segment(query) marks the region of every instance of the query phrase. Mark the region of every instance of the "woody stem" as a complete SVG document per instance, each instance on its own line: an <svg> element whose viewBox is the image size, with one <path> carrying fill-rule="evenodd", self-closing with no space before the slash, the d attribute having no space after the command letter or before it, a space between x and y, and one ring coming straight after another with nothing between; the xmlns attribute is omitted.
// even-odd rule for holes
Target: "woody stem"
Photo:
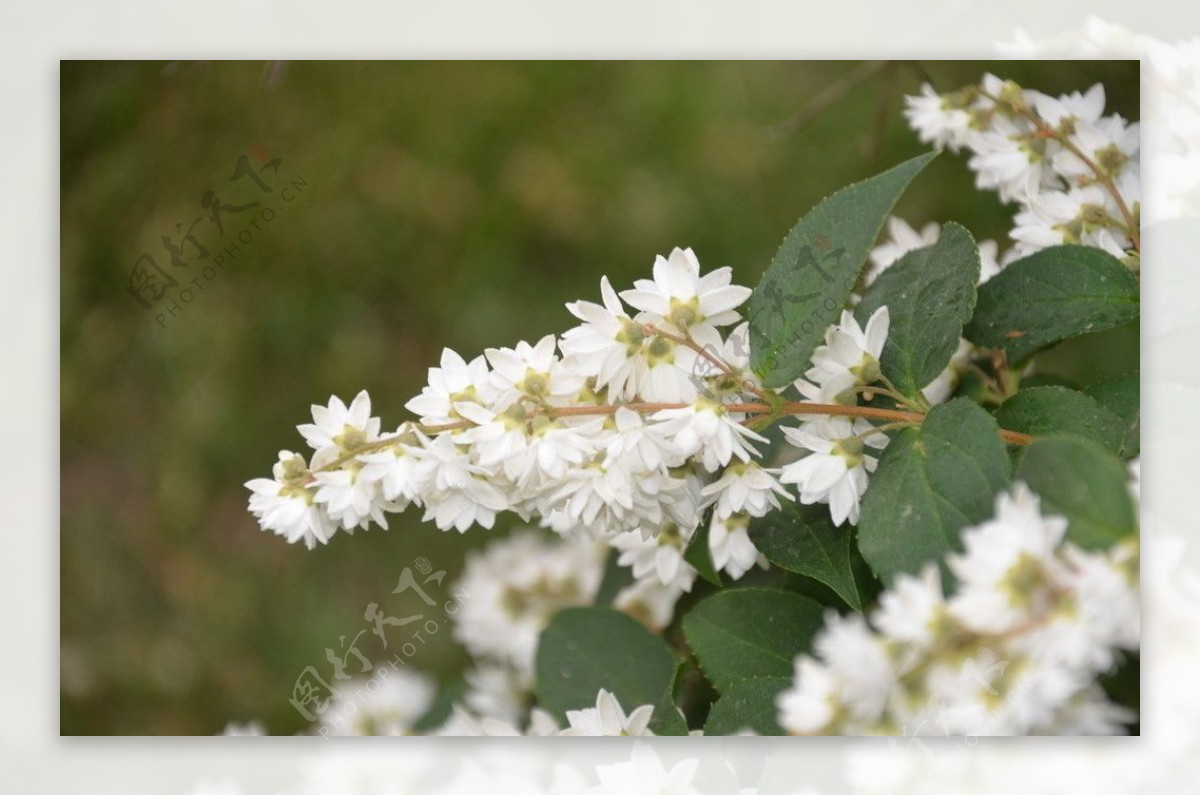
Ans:
<svg viewBox="0 0 1200 796"><path fill-rule="evenodd" d="M767 403L724 404L724 410L729 413L766 416L805 415L854 417L887 421L893 424L921 424L927 416L923 413L873 407L803 402L784 402L775 407ZM687 403L629 402L631 403L588 406L544 407L536 411L548 417L612 415L622 408L641 413L651 413L664 410L684 408L692 405ZM395 436L367 443L313 471L318 472L337 468L363 454L386 449L397 442ZM440 425L413 424L415 428L427 433L438 433L468 428L474 425L469 420ZM1023 433L1003 429L998 433L1006 443L1017 445L1029 445L1036 438Z"/></svg>

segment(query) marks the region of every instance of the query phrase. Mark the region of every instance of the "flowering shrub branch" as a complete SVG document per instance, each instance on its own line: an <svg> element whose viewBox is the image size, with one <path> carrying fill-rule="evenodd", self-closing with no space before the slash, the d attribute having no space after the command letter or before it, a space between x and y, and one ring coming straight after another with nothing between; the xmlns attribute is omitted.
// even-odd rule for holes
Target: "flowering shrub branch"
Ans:
<svg viewBox="0 0 1200 796"><path fill-rule="evenodd" d="M705 273L691 248L655 258L650 276L619 293L602 276L599 303L583 300L566 305L577 324L563 333L466 358L446 348L421 392L405 404L415 417L384 433L364 391L348 404L334 396L298 428L313 454L280 451L271 478L252 479L249 507L263 528L311 549L416 505L442 531L492 527L506 510L531 525L470 556L459 586L475 597L455 617L455 636L474 658L465 695L440 726L447 734L833 733L1118 733L1137 716L1098 683L1137 649L1137 523L1130 473L1137 473L1137 373L1079 390L1037 379L1041 350L1138 319L1139 207L1137 125L1104 113L1104 89L1054 98L990 76L958 92L909 97L906 116L924 142L970 153L978 185L1020 205L1007 251L952 222L916 230L891 213L900 196L934 155L923 155L827 197L793 227L755 289L734 284L728 266ZM418 677L406 690L426 695L432 688Z"/></svg>

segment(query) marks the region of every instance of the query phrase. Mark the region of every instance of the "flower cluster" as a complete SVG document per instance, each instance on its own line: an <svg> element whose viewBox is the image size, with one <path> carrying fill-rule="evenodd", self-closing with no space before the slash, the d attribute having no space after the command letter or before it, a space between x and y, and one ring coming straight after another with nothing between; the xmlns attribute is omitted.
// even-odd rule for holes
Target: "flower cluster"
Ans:
<svg viewBox="0 0 1200 796"><path fill-rule="evenodd" d="M436 684L430 675L407 669L388 668L381 669L370 678L354 679L339 683L335 693L319 717L313 732L324 737L335 736L394 736L415 734L415 725L432 708L436 691Z"/></svg>
<svg viewBox="0 0 1200 796"><path fill-rule="evenodd" d="M906 117L922 141L957 151L967 148L978 188L997 191L1002 200L1020 204L1011 235L1015 242L1014 253L1019 257L1053 245L1069 243L1098 247L1137 267L1140 202L1140 127L1116 114L1104 115L1106 97L1100 83L1085 92L1054 97L987 74L980 83L941 95L925 84L920 95L907 97Z"/></svg>
<svg viewBox="0 0 1200 796"><path fill-rule="evenodd" d="M546 556L543 542L521 535L469 563L466 579L475 598L459 622L460 637L476 656L510 669L518 681L528 680L535 638L553 609L589 600L598 583L604 545L615 550L620 565L631 568L635 583L618 594L615 604L656 629L669 623L677 599L692 588L697 572L683 556L701 521L706 522L713 565L735 580L765 561L749 538L749 522L795 498L782 484L795 484L802 503L829 503L836 522L853 522L875 458L863 451L887 444L866 420L820 419L785 432L801 458L778 471L757 458L765 438L749 427L752 407L765 412L761 382L750 369L748 329L735 310L751 292L732 283L729 267L703 274L692 250L678 249L654 262L653 277L618 295L605 277L601 281L601 304L581 300L567 305L580 324L560 335L488 351L469 361L447 348L421 392L406 404L418 418L384 433L364 391L347 404L336 397L312 408L313 422L298 427L313 456L282 450L272 477L249 481L250 506L263 528L311 548L337 533L387 525L386 515L416 505L442 530L490 527L504 510L549 528L570 542ZM856 403L856 391L880 378L878 358L887 336L888 312L883 307L862 329L848 312L815 353L808 380L796 383L801 396L830 403Z"/></svg>
<svg viewBox="0 0 1200 796"><path fill-rule="evenodd" d="M816 655L796 659L794 686L777 697L780 725L794 734L1010 735L1015 734L1115 734L1133 716L1107 699L1095 678L1113 667L1121 650L1136 648L1139 636L1138 551L1136 539L1103 551L1089 552L1063 541L1067 520L1041 514L1037 497L1019 482L1010 493L998 496L995 518L963 532L964 552L947 560L956 583L952 597L944 597L939 568L930 563L920 577L901 576L883 597L869 624L862 615L830 616L814 644Z"/></svg>
<svg viewBox="0 0 1200 796"><path fill-rule="evenodd" d="M591 604L600 585L604 566L604 547L586 539L570 538L547 541L534 529L521 529L488 545L483 551L468 554L465 569L455 588L470 596L454 615L454 636L475 659L499 668L481 668L473 676L472 693L478 693L481 703L512 704L520 701L520 693L532 680L537 638L554 614L566 607ZM506 710L489 710L492 714L503 715ZM511 675L501 676L506 669Z"/></svg>

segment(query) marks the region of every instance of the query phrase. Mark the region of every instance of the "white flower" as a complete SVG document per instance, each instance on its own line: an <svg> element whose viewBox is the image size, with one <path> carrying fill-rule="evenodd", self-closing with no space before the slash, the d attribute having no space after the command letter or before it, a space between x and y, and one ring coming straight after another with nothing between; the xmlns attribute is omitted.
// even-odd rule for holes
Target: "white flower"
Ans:
<svg viewBox="0 0 1200 796"><path fill-rule="evenodd" d="M335 682L336 693L319 718L317 730L320 735L386 735L391 736L411 734L413 726L432 707L437 685L429 675L408 669L389 667L380 669L368 679L357 679Z"/></svg>
<svg viewBox="0 0 1200 796"><path fill-rule="evenodd" d="M935 640L936 627L945 610L940 571L936 565L928 564L922 569L920 578L905 574L898 575L892 588L880 597L878 609L872 614L872 623L888 638L927 649Z"/></svg>
<svg viewBox="0 0 1200 796"><path fill-rule="evenodd" d="M735 462L726 467L720 478L703 488L702 495L706 498L704 505L715 503L715 517L724 519L735 513L744 513L754 517L764 516L772 509L779 509L781 505L778 498L793 499L791 494L781 486L776 477L777 470L764 469L755 462Z"/></svg>
<svg viewBox="0 0 1200 796"><path fill-rule="evenodd" d="M636 580L619 591L613 601L614 607L628 614L657 632L669 625L673 617L675 605L685 592L684 588L676 583L667 586L655 575Z"/></svg>
<svg viewBox="0 0 1200 796"><path fill-rule="evenodd" d="M608 466L622 467L631 473L642 474L661 473L669 467L679 466L684 460L671 440L654 431L653 427L646 424L641 415L627 408L618 408L614 415L613 421L617 432L608 439L605 451L605 461Z"/></svg>
<svg viewBox="0 0 1200 796"><path fill-rule="evenodd" d="M482 355L467 363L459 354L446 347L441 354L440 367L428 369L428 385L423 388L421 394L409 400L405 407L421 418L422 423L429 425L451 424L462 419L453 406L461 402L490 404L492 396L487 362Z"/></svg>
<svg viewBox="0 0 1200 796"><path fill-rule="evenodd" d="M367 529L372 520L384 529L388 528L383 506L379 501L378 483L362 475L362 464L355 462L348 462L339 469L320 471L314 474L317 490L314 500L323 506L331 519L340 524L342 528L351 533L357 528ZM388 506L390 510L399 506Z"/></svg>
<svg viewBox="0 0 1200 796"><path fill-rule="evenodd" d="M1064 545L1061 554L1065 567L1052 569L1055 589L1068 591L1073 596L1040 627L1030 632L1019 648L1038 658L1069 666L1100 671L1108 670L1114 664L1116 648L1133 649L1137 647L1140 635L1140 605L1137 586L1137 539L1118 544L1103 552L1085 552L1070 544Z"/></svg>
<svg viewBox="0 0 1200 796"><path fill-rule="evenodd" d="M874 635L861 615L853 614L842 617L829 610L826 615L825 627L818 634L814 641L814 649L821 658L834 672L843 689L843 706L856 721L871 722L883 712L896 681L896 673L884 644Z"/></svg>
<svg viewBox="0 0 1200 796"><path fill-rule="evenodd" d="M461 533L475 523L489 529L494 524L495 513L508 507L508 501L503 492L486 478L484 470L471 462L469 454L459 448L451 434L438 435L425 449L425 454L416 465L415 471L418 481L427 485L427 490L422 496L426 509L424 520L433 519L441 531L455 528Z"/></svg>
<svg viewBox="0 0 1200 796"><path fill-rule="evenodd" d="M601 418L555 419L529 414L522 404L514 404L501 413L482 406L459 404L460 413L479 425L460 432L455 439L457 443L471 446L476 462L484 472L502 471L507 479L523 489L536 489L562 479L570 468L579 466L591 458L597 447L596 438L604 423Z"/></svg>
<svg viewBox="0 0 1200 796"><path fill-rule="evenodd" d="M1115 178L1128 173L1139 174L1141 165L1137 157L1140 146L1140 124L1127 122L1119 116L1114 115L1089 123L1078 123L1068 138L1092 163L1097 165L1107 176ZM1056 171L1074 185L1090 184L1097 178L1092 165L1087 163L1067 147L1055 154L1052 164Z"/></svg>
<svg viewBox="0 0 1200 796"><path fill-rule="evenodd" d="M314 424L301 424L297 428L311 447L318 452L334 449L339 454L351 452L366 443L377 439L380 426L380 418L370 417L371 405L368 393L364 390L359 393L348 407L336 396L331 396L328 406L312 405L311 410Z"/></svg>
<svg viewBox="0 0 1200 796"><path fill-rule="evenodd" d="M566 607L590 603L599 586L603 571L602 548L587 541L546 539L535 529L524 529L489 544L484 550L468 553L463 574L454 588L468 595L453 616L455 638L477 659L487 659L511 666L519 677L528 678L532 672L534 655L540 633L555 613Z"/></svg>
<svg viewBox="0 0 1200 796"><path fill-rule="evenodd" d="M404 425L393 435L389 436L397 441L386 449L372 453L360 454L357 458L364 465L360 474L361 478L378 484L380 493L385 500L395 502L401 509L419 497L423 487L419 479L417 465L424 453L424 447L429 441L417 431L408 431ZM412 443L405 443L404 439L410 439Z"/></svg>
<svg viewBox="0 0 1200 796"><path fill-rule="evenodd" d="M594 532L598 537L615 530L626 530L639 524L635 504L636 488L628 472L619 466L610 467L598 461L593 461L569 471L557 488L543 497L545 522L558 533L568 534L582 527Z"/></svg>
<svg viewBox="0 0 1200 796"><path fill-rule="evenodd" d="M782 431L789 442L811 453L781 469L780 483L795 483L799 488L799 498L802 504L829 503L832 518L837 526L848 520L852 526L858 522L860 500L868 485L868 474L874 472L878 459L865 452L867 447L878 449L886 447L889 438L879 433L871 434L873 426L865 420L840 417L830 417L806 422L798 428L783 427Z"/></svg>
<svg viewBox="0 0 1200 796"><path fill-rule="evenodd" d="M615 696L602 688L597 694L596 707L566 712L566 716L570 726L560 734L567 736L632 736L655 735L648 728L654 709L652 705L641 705L627 716Z"/></svg>
<svg viewBox="0 0 1200 796"><path fill-rule="evenodd" d="M828 725L834 717L838 695L838 684L832 671L810 656L799 656L795 662L794 686L779 693L775 700L779 711L778 721L781 727L792 734L816 734Z"/></svg>
<svg viewBox="0 0 1200 796"><path fill-rule="evenodd" d="M683 333L701 326L717 327L736 323L741 317L732 310L747 300L752 291L748 288L730 284L732 272L728 267L719 268L701 277L699 263L692 249L675 248L667 258L657 257L653 267L653 280L636 280L634 290L624 291L620 296L630 305L642 311L637 320L663 327L675 333Z"/></svg>
<svg viewBox="0 0 1200 796"><path fill-rule="evenodd" d="M338 528L319 504L315 503L316 488L305 485L309 478L308 466L302 456L287 450L279 452L277 463L273 467L274 479L257 478L244 484L253 493L249 500L249 508L264 530L271 530L291 543L303 540L310 551L319 542L325 545Z"/></svg>
<svg viewBox="0 0 1200 796"><path fill-rule="evenodd" d="M857 405L857 398L854 394L848 391L855 387L855 381L853 376L847 375L822 384L814 384L802 378L795 381L793 385L796 390L805 401L824 404L836 404Z"/></svg>
<svg viewBox="0 0 1200 796"><path fill-rule="evenodd" d="M815 350L812 357L813 368L806 372L806 378L821 385L849 382L856 385L865 385L876 381L880 376L879 359L887 339L890 321L888 308L882 305L871 314L864 331L849 311L843 311L839 325L830 326L826 332L826 343Z"/></svg>
<svg viewBox="0 0 1200 796"><path fill-rule="evenodd" d="M584 388L585 378L573 368L564 365L555 354L557 340L553 335L546 335L533 346L521 340L515 348L486 349L485 356L492 367L491 380L503 403L505 396L515 397L522 396L535 400L566 399L580 392Z"/></svg>
<svg viewBox="0 0 1200 796"><path fill-rule="evenodd" d="M983 726L988 735L1016 735L1034 732L1040 734L1042 728L1050 726L1074 698L1084 695L1094 677L1092 673L1033 658L1014 658L1004 667L1005 661L997 660L990 665L997 671L988 684L991 691L977 679L984 693L977 693L960 713L976 726ZM1003 689L1006 698L990 711L980 710L987 705L988 697ZM972 678L963 671L959 676L965 682ZM1004 653L1011 656L1011 648Z"/></svg>
<svg viewBox="0 0 1200 796"><path fill-rule="evenodd" d="M696 575L695 569L682 558L694 530L688 530L668 521L659 526L653 535L646 538L641 530L627 531L616 536L608 543L620 552L618 563L623 566L631 567L634 577L639 579L654 575L666 586L677 586L686 591L690 590Z"/></svg>
<svg viewBox="0 0 1200 796"><path fill-rule="evenodd" d="M514 466L505 468L507 473L510 469L519 474L516 478L520 487L540 489L560 481L570 469L581 466L593 457L600 443L604 420L600 418L593 418L572 424L570 419L543 420L533 423L529 444L523 452L514 458Z"/></svg>
<svg viewBox="0 0 1200 796"><path fill-rule="evenodd" d="M1054 185L1054 172L1048 167L1043 154L1033 147L1034 135L1032 127L1026 123L1018 124L1002 116L996 116L993 128L973 133L969 139L970 148L976 153L968 160L968 166L976 172L976 184L979 189L995 189L1003 202L1025 201ZM1052 148L1052 143L1037 138L1046 148Z"/></svg>
<svg viewBox="0 0 1200 796"><path fill-rule="evenodd" d="M1033 105L1037 113L1047 124L1056 129L1070 129L1079 123L1094 124L1099 121L1104 111L1106 99L1103 85L1097 82L1084 94L1076 92L1055 98L1039 92L1033 92ZM1063 127L1064 122L1070 123L1069 127Z"/></svg>
<svg viewBox="0 0 1200 796"><path fill-rule="evenodd" d="M906 107L904 114L922 142L928 143L937 148L947 147L956 152L965 144L971 129L971 116L966 110L952 106L948 100L934 91L930 84L922 84L920 96L905 96Z"/></svg>
<svg viewBox="0 0 1200 796"><path fill-rule="evenodd" d="M896 675L884 644L868 628L862 616L838 617L833 611L826 615L826 625L813 643L819 659L802 654L795 660L795 678L793 687L782 692L776 698L779 724L791 734L862 734L872 731L883 714L896 683Z"/></svg>
<svg viewBox="0 0 1200 796"><path fill-rule="evenodd" d="M1004 492L997 497L995 518L962 532L964 553L949 556L946 561L959 583L959 590L949 604L949 611L958 621L977 632L986 633L1006 632L1044 609L1045 605L1054 599L1055 569L1059 567L1053 555L1067 528L1067 521L1059 517L1043 517L1039 510L1039 499L1022 483L1017 483L1009 494Z"/></svg>
<svg viewBox="0 0 1200 796"><path fill-rule="evenodd" d="M750 343L749 322L743 322L737 326L726 336L725 340L717 354L719 359L731 366L742 376L749 379L756 386L760 385L758 376L752 372L747 371L750 361Z"/></svg>
<svg viewBox="0 0 1200 796"><path fill-rule="evenodd" d="M447 531L453 528L463 534L471 525L476 524L489 529L494 525L496 513L508 507L508 503L502 492L484 479L476 478L471 482L475 489L466 491L447 491L425 498L426 510L421 520L426 521L433 520L440 530Z"/></svg>
<svg viewBox="0 0 1200 796"><path fill-rule="evenodd" d="M455 443L465 450L469 445L471 452L467 457L480 467L480 472L490 472L513 466L509 462L526 449L529 439L526 407L520 403L513 403L510 397L509 402L492 407L460 401L456 406L456 410L462 417L475 425L467 429L451 432ZM507 473L509 478L515 480L516 474Z"/></svg>
<svg viewBox="0 0 1200 796"><path fill-rule="evenodd" d="M1023 256L1047 247L1066 243L1088 245L1103 249L1117 258L1125 257L1127 248L1131 245L1122 227L1121 213L1115 207L1111 195L1099 185L1093 184L1066 192L1048 191L1028 199L1023 210L1015 216L1011 237L1017 242L1016 251Z"/></svg>
<svg viewBox="0 0 1200 796"><path fill-rule="evenodd" d="M533 686L532 678L525 672L521 672L507 665L482 660L464 674L468 689L463 699L467 706L480 716L498 719L515 725L529 702Z"/></svg>
<svg viewBox="0 0 1200 796"><path fill-rule="evenodd" d="M694 401L698 393L698 388L702 383L697 374L704 373L703 358L695 349L660 334L649 337L636 365L635 376L638 394L646 401L678 403ZM697 325L690 330L690 335L695 345L706 351L718 350L722 344L719 332L709 325Z"/></svg>
<svg viewBox="0 0 1200 796"><path fill-rule="evenodd" d="M748 533L750 516L743 514L735 514L723 518L714 513L709 531L709 540L710 552L714 568L727 574L734 580L738 580L755 565L766 566L766 561L750 539Z"/></svg>
<svg viewBox="0 0 1200 796"><path fill-rule="evenodd" d="M705 484L705 480L700 473L701 468L693 461L670 471L670 479L661 490L665 515L679 524L687 526L696 524L703 501L702 489ZM642 479L638 479L638 483L642 484Z"/></svg>
<svg viewBox="0 0 1200 796"><path fill-rule="evenodd" d="M732 418L724 405L706 398L680 408L660 410L652 416L656 432L672 440L681 454L685 456L697 456L707 471L713 472L730 462L735 456L742 461L749 461L757 452L748 441L768 442L765 438L749 429Z"/></svg>
<svg viewBox="0 0 1200 796"><path fill-rule="evenodd" d="M597 388L608 388L610 396L617 400L630 400L637 392L636 372L642 359L645 340L644 325L631 319L626 312L606 276L600 280L604 307L584 300L566 304L569 311L585 323L564 333L559 344L566 361L582 372L595 374Z"/></svg>

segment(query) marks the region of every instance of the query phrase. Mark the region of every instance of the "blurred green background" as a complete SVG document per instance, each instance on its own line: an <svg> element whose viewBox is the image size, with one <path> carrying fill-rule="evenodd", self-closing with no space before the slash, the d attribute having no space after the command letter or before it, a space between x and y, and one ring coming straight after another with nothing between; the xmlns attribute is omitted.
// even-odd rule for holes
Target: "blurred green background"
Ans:
<svg viewBox="0 0 1200 796"><path fill-rule="evenodd" d="M890 64L800 126L783 124L862 64L838 62L585 63L241 63L63 62L61 76L61 725L62 734L212 734L231 720L263 719L274 734L293 733L306 725L287 700L304 666L326 668L324 649L362 629L365 603L378 601L394 615L417 604L389 594L402 568L421 555L456 577L463 554L513 525L508 517L493 532L441 533L412 510L389 530L343 536L312 552L260 531L246 509L245 480L269 474L277 450L304 446L293 426L308 420L308 405L368 388L385 428L395 426L444 345L467 355L565 329L573 322L563 303L597 296L602 273L620 289L648 273L655 254L692 245L705 268L733 265L736 282L753 286L791 224L822 196L923 151L900 117L901 95L918 91L922 69L943 92L975 80L986 69L1053 94L1105 82L1111 111L1138 118L1137 62L933 62ZM910 222L958 220L980 239L1005 237L1013 211L974 189L963 158L946 154L921 175L899 208ZM1136 327L1099 335L1052 358L1061 375L1087 382L1137 361ZM182 283L149 311L126 290L131 268L144 251ZM465 658L444 628L411 661L449 683L457 679ZM204 216L193 231L211 255L174 270L160 241ZM261 202L277 211L273 222L248 225L259 210L223 213L224 238L208 219L200 197L211 188L229 206ZM273 194L230 176L241 155L256 169L279 157L278 169L259 172ZM209 280L201 272L244 229L253 237ZM297 180L303 183L283 202L279 189ZM195 277L190 302L179 291Z"/></svg>

